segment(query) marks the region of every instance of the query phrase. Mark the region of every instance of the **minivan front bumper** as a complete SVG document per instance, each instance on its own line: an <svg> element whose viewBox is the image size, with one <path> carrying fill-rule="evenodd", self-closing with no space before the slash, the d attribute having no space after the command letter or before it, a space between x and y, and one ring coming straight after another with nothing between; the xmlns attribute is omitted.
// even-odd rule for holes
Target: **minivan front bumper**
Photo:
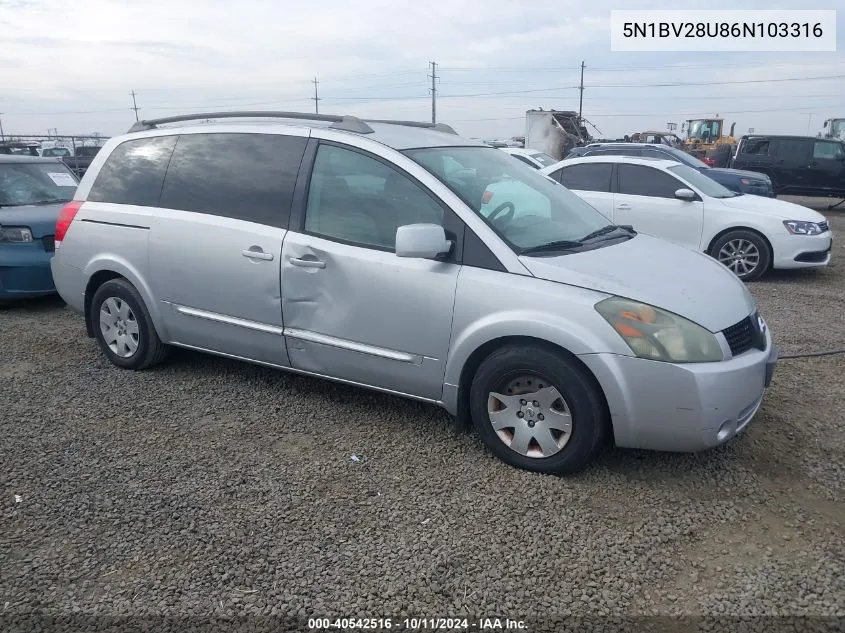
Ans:
<svg viewBox="0 0 845 633"><path fill-rule="evenodd" d="M753 349L735 358L717 363L675 364L612 354L586 354L579 357L594 374L602 387L611 413L615 443L620 447L683 452L695 452L723 444L745 428L761 406L764 393L772 378L779 353L767 333L766 351Z"/></svg>

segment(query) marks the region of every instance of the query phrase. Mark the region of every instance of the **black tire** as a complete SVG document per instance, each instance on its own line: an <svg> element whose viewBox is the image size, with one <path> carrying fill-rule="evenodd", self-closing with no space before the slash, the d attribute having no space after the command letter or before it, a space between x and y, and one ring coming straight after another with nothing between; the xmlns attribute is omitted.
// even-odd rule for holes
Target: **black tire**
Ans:
<svg viewBox="0 0 845 633"><path fill-rule="evenodd" d="M124 369L139 370L154 366L165 359L170 348L161 341L155 329L143 300L134 286L124 279L112 279L101 285L94 294L89 315L90 323L96 339L102 351L113 364ZM123 357L114 352L106 342L100 324L100 313L104 302L112 297L126 303L134 316L138 328L137 347L130 356Z"/></svg>
<svg viewBox="0 0 845 633"><path fill-rule="evenodd" d="M756 267L746 272L742 272L742 266L737 264L737 270L732 269L728 264L724 264L743 281L754 281L766 274L771 267L772 255L771 249L766 240L758 233L748 230L733 230L723 235L714 242L709 252L710 256L719 261L721 251L731 242L744 241L752 244L759 254Z"/></svg>
<svg viewBox="0 0 845 633"><path fill-rule="evenodd" d="M509 345L492 352L481 364L475 374L470 389L470 410L474 428L487 447L498 457L508 464L526 470L550 474L566 474L578 472L590 463L604 444L609 426L609 415L599 388L583 368L565 355L538 345ZM568 439L558 452L547 457L524 455L511 448L494 429L488 411L488 402L491 392L496 393L508 382L521 375L533 375L546 386L552 386L558 391L568 408L571 419L571 431Z"/></svg>

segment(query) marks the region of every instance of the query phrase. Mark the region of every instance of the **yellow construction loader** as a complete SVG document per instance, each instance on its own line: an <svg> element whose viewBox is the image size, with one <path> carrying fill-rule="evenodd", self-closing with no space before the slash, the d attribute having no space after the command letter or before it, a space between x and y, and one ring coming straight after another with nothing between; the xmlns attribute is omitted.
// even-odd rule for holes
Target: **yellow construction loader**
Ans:
<svg viewBox="0 0 845 633"><path fill-rule="evenodd" d="M706 119L687 120L682 126L682 131L687 132L682 148L689 153L712 166L719 166L730 157L732 150L737 144L737 140L734 136L735 122L731 125L729 134L725 135L723 130L724 120L716 116L716 118Z"/></svg>

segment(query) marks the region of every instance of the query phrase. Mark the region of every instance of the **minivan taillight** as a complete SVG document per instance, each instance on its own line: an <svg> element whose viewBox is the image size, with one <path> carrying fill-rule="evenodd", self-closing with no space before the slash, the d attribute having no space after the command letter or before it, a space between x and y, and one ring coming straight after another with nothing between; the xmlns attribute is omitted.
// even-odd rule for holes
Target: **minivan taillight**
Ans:
<svg viewBox="0 0 845 633"><path fill-rule="evenodd" d="M74 200L67 203L61 210L56 223L55 234L55 247L57 251L60 248L61 244L70 225L78 211L82 205L82 201L76 201Z"/></svg>

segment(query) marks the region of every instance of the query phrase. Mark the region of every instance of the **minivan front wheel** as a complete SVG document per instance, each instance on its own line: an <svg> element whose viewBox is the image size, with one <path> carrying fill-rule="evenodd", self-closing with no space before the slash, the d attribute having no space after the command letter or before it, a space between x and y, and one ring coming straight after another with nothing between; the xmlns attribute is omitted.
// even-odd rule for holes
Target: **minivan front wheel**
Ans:
<svg viewBox="0 0 845 633"><path fill-rule="evenodd" d="M772 258L771 251L766 241L757 233L746 230L736 230L727 233L719 238L713 245L709 254L716 259L739 277L742 281L752 281L760 278L769 269Z"/></svg>
<svg viewBox="0 0 845 633"><path fill-rule="evenodd" d="M161 362L166 355L168 348L159 338L142 298L135 287L123 279L113 279L101 285L94 294L89 316L95 337L101 349L110 361L117 366L126 369L140 370Z"/></svg>
<svg viewBox="0 0 845 633"><path fill-rule="evenodd" d="M609 424L600 392L588 375L575 361L542 346L528 345L511 345L496 350L481 363L470 386L470 406L474 428L487 447L505 462L523 469L546 473L573 473L583 469L593 458L602 445Z"/></svg>

